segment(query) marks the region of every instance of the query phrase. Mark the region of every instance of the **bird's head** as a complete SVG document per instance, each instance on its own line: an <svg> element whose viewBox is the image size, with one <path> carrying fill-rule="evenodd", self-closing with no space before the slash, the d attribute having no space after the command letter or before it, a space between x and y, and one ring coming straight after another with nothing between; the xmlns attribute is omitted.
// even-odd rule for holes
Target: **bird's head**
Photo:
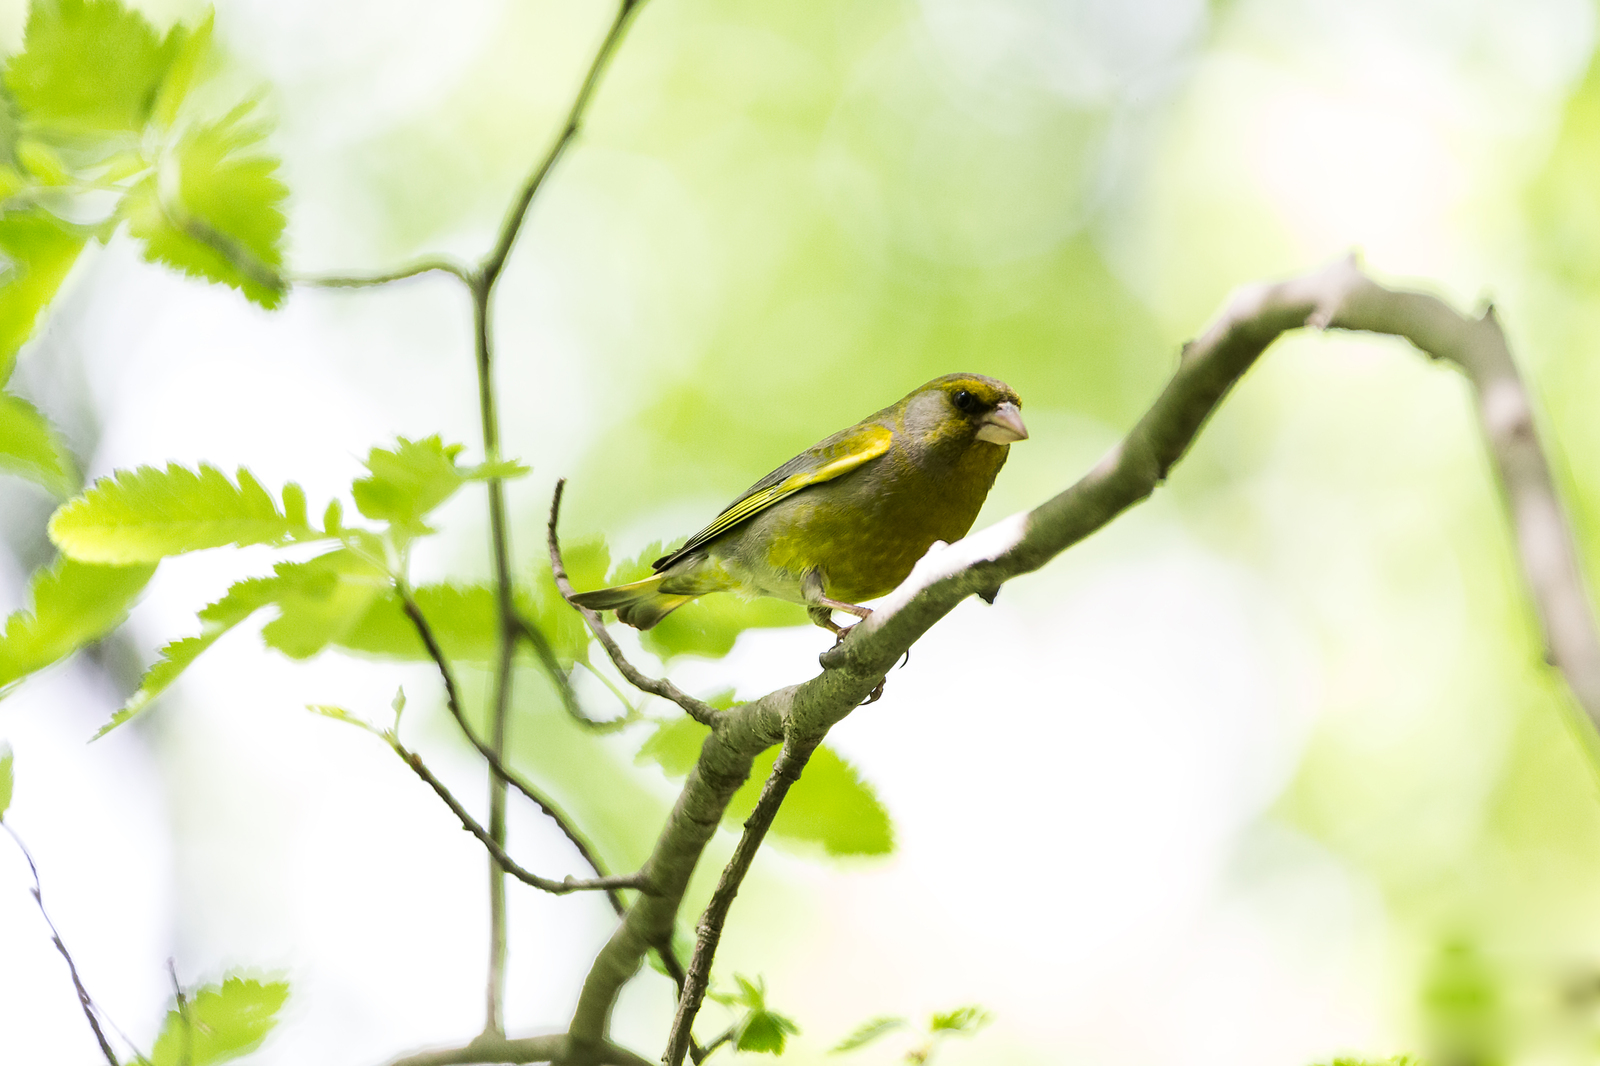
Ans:
<svg viewBox="0 0 1600 1066"><path fill-rule="evenodd" d="M997 446L1027 439L1028 434L1020 414L1020 398L1010 386L996 379L976 374L960 373L943 376L927 383L904 399L906 425L916 437L931 440L983 441Z"/></svg>

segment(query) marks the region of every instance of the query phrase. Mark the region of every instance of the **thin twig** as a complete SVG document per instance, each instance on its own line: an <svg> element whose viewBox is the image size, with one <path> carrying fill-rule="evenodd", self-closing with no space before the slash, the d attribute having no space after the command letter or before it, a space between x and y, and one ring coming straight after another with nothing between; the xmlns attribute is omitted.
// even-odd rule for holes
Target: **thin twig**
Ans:
<svg viewBox="0 0 1600 1066"><path fill-rule="evenodd" d="M624 678L637 688L675 703L699 723L715 727L722 712L707 703L685 693L668 680L652 678L642 673L629 662L619 646L611 636L598 613L573 602L574 591L564 567L557 532L560 508L565 484L564 478L557 481L553 495L547 531L551 565L556 585L563 598L579 613Z"/></svg>
<svg viewBox="0 0 1600 1066"><path fill-rule="evenodd" d="M553 820L582 858L601 877L607 876L599 858L568 817L553 801L502 763L469 725L462 710L453 673L428 622L407 589L399 589L403 609L412 622L441 675L446 692L447 707L468 741L490 764L493 769Z"/></svg>
<svg viewBox="0 0 1600 1066"><path fill-rule="evenodd" d="M464 828L483 844L502 869L519 881L552 894L561 895L579 891L604 891L610 894L623 889L650 890L643 873L621 876L605 876L589 879L566 878L561 880L546 878L528 871L517 864L487 830L478 823L448 789L425 765L419 754L406 748L397 737L388 737L391 747L422 780L428 784L458 819Z"/></svg>
<svg viewBox="0 0 1600 1066"><path fill-rule="evenodd" d="M628 707L629 713L615 719L599 720L589 717L582 707L567 671L563 670L546 636L531 620L519 614L516 618L516 628L532 647L555 688L569 716L584 727L597 732L607 732L624 727L633 721L632 708Z"/></svg>
<svg viewBox="0 0 1600 1066"><path fill-rule="evenodd" d="M453 276L470 287L472 283L472 276L468 268L452 261L440 258L430 258L383 273L368 275L308 275L298 276L293 279L296 283L321 288L364 288L382 286L419 277L432 272L442 272Z"/></svg>
<svg viewBox="0 0 1600 1066"><path fill-rule="evenodd" d="M820 742L819 738L812 740L798 741L792 738L785 743L768 777L752 814L746 819L740 840L722 873L712 897L697 927L696 944L662 1060L664 1066L681 1066L690 1041L690 1032L709 985L710 968L732 903L786 795Z"/></svg>
<svg viewBox="0 0 1600 1066"><path fill-rule="evenodd" d="M183 1026L184 1035L180 1066L191 1066L193 1059L193 1025L189 1015L187 997L177 975L175 959L168 957L168 970L173 990L176 1007Z"/></svg>
<svg viewBox="0 0 1600 1066"><path fill-rule="evenodd" d="M480 266L480 276L490 289L503 269L533 200L563 154L579 132L587 109L602 76L623 36L632 16L643 4L643 0L622 0L612 22L594 56L560 130L543 158L530 175L504 220L496 245Z"/></svg>
<svg viewBox="0 0 1600 1066"><path fill-rule="evenodd" d="M0 820L0 827L6 830L24 857L29 867L34 883L30 893L51 934L52 942L58 952L65 961L83 1013L109 1066L121 1066L97 1017L98 1011L83 982L73 959L43 903L40 876L32 855L19 836L11 826Z"/></svg>

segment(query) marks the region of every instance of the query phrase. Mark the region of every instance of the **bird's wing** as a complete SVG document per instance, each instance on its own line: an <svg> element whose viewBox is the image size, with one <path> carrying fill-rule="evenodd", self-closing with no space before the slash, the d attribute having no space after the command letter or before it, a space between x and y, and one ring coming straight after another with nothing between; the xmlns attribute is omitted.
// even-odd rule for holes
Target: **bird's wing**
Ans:
<svg viewBox="0 0 1600 1066"><path fill-rule="evenodd" d="M807 487L837 478L888 451L892 437L891 429L871 423L856 426L828 438L787 462L759 481L725 509L710 525L690 538L683 546L651 564L656 571L662 570L684 556L780 501Z"/></svg>

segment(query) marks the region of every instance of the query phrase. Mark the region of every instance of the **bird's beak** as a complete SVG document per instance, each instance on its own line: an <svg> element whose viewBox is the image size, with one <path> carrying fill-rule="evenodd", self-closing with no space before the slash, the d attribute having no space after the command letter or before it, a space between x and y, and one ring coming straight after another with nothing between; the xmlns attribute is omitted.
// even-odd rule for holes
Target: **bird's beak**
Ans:
<svg viewBox="0 0 1600 1066"><path fill-rule="evenodd" d="M981 420L980 427L976 435L976 439L997 444L1006 444L1027 439L1028 433L1021 417L1019 407L1013 402L1003 402Z"/></svg>

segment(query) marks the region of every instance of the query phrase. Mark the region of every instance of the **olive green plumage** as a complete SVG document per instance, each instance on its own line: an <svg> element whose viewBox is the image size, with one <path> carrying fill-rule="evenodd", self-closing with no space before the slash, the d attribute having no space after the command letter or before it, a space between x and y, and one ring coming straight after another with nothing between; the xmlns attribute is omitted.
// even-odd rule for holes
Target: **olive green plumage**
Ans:
<svg viewBox="0 0 1600 1066"><path fill-rule="evenodd" d="M969 531L1014 441L1026 439L1018 395L1002 381L974 374L952 374L930 381L895 404L822 441L762 478L682 547L654 562L655 575L639 582L578 594L574 602L595 610L614 609L622 622L647 630L680 605L709 592L732 590L748 595L767 595L807 605L813 621L839 633L830 613L838 609L864 618L869 612L858 603L887 594L901 583L935 540L953 542Z"/></svg>

